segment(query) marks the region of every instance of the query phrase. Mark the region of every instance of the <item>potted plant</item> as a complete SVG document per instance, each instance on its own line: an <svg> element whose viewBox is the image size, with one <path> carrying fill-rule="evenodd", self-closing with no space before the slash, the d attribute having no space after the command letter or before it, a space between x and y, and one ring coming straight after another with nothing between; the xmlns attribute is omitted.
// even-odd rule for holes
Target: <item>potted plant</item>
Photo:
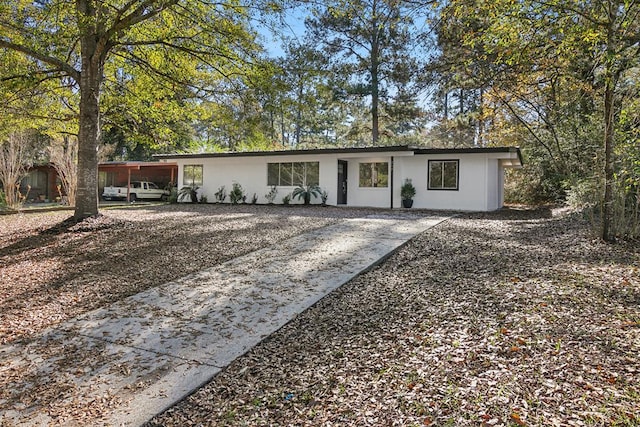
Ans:
<svg viewBox="0 0 640 427"><path fill-rule="evenodd" d="M410 178L406 178L401 188L401 192L402 206L405 208L411 208L413 204L413 198L416 194L416 190Z"/></svg>

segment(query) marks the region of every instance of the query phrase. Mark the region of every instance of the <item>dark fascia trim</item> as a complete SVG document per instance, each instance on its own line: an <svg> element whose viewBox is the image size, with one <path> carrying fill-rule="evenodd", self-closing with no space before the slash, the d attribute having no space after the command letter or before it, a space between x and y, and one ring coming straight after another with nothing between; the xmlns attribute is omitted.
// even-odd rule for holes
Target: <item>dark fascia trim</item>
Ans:
<svg viewBox="0 0 640 427"><path fill-rule="evenodd" d="M104 162L100 162L99 167L153 167L160 167L177 166L177 163L173 162L168 162L150 161L152 162L144 161L108 161Z"/></svg>
<svg viewBox="0 0 640 427"><path fill-rule="evenodd" d="M358 147L336 148L313 149L291 150L263 151L233 152L204 153L194 154L190 153L186 154L158 154L152 157L165 159L194 158L212 158L235 157L277 156L280 155L298 155L321 154L362 153L395 152L401 152L414 151L418 148L410 146L386 146L381 147Z"/></svg>
<svg viewBox="0 0 640 427"><path fill-rule="evenodd" d="M419 148L415 150L415 154L463 154L486 153L516 153L521 165L524 164L521 152L519 147L479 147L477 148Z"/></svg>
<svg viewBox="0 0 640 427"><path fill-rule="evenodd" d="M233 152L201 153L169 154L159 154L153 155L154 158L163 159L184 159L207 158L250 157L289 155L337 154L360 153L399 152L413 152L416 154L463 154L486 153L516 153L521 164L523 164L522 156L519 147L493 147L471 148L430 148L406 145L402 146L359 147L289 150L263 151Z"/></svg>

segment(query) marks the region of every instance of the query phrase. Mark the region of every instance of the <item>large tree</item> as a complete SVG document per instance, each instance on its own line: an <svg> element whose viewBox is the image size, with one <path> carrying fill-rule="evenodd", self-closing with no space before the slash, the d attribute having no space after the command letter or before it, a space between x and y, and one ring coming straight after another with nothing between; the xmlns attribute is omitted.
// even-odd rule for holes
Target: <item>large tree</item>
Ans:
<svg viewBox="0 0 640 427"><path fill-rule="evenodd" d="M101 95L105 78L105 68L113 58L118 58L162 79L172 80L177 84L189 86L196 92L197 83L206 84L206 76L214 71L224 75L233 75L235 62L253 49L243 22L243 13L237 2L210 3L193 0L141 0L117 1L77 0L73 2L62 0L16 2L12 0L1 0L0 5L0 50L18 52L30 60L30 73L24 77L35 84L48 79L69 79L79 95L78 116L78 172L75 216L77 220L98 214L97 185L98 145L101 139Z"/></svg>
<svg viewBox="0 0 640 427"><path fill-rule="evenodd" d="M377 145L380 135L380 123L381 101L387 98L388 90L393 84L393 77L401 75L405 80L401 83L406 84L408 75L415 76L416 68L407 71L407 64L414 64L409 58L409 53L414 46L412 36L413 22L406 6L410 3L399 0L333 0L313 8L313 16L307 20L307 25L311 32L312 38L322 43L329 58L332 58L337 70L351 77L350 86L347 90L351 95L370 96L371 143ZM402 68L403 73L398 73L398 67Z"/></svg>
<svg viewBox="0 0 640 427"><path fill-rule="evenodd" d="M479 89L483 91L482 108L493 113L490 122L495 135L507 135L509 128L520 127L536 147L534 161L550 164L558 184L590 176L599 183L601 191L602 223L601 236L606 240L612 240L616 234L612 224L616 162L616 131L620 135L625 88L638 77L632 73L640 64L640 5L636 2L613 0L578 1L574 0L528 0L517 2L498 0L492 2L451 0L441 10L440 46L446 58L442 64L456 64L447 68L454 86L444 89ZM592 167L592 158L599 160L599 170ZM601 143L594 147L593 140Z"/></svg>

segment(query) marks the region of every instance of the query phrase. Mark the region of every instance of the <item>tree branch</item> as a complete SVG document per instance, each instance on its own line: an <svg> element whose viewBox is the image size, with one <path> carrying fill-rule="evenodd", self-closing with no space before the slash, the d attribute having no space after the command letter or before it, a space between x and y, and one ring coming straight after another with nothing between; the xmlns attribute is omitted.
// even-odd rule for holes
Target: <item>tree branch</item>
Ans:
<svg viewBox="0 0 640 427"><path fill-rule="evenodd" d="M46 63L53 66L58 70L64 72L78 82L80 81L80 72L67 63L57 58L46 55L43 54L25 46L0 39L0 47L8 49L22 53L32 58Z"/></svg>

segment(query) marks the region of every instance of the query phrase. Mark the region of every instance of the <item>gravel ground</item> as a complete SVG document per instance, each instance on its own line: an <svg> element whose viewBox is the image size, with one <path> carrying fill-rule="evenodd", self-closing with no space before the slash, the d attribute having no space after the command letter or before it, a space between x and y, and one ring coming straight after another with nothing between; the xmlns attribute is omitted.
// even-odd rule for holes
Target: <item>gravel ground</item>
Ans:
<svg viewBox="0 0 640 427"><path fill-rule="evenodd" d="M640 426L640 250L637 244L606 245L589 235L586 224L573 214L554 215L547 210L462 215L422 234L378 267L341 287L234 363L207 385L153 420L147 426L223 425L278 426L347 425L380 426L400 425L505 426Z"/></svg>
<svg viewBox="0 0 640 427"><path fill-rule="evenodd" d="M637 244L606 245L589 235L586 224L576 216L544 210L507 210L496 213L461 215L417 237L382 264L341 287L231 365L206 386L150 422L148 426L223 425L578 425L640 425L640 249ZM250 206L182 205L105 210L103 217L76 225L61 223L69 213L34 214L0 217L0 343L18 342L59 322L127 296L347 216L361 216L381 211L328 208Z"/></svg>

